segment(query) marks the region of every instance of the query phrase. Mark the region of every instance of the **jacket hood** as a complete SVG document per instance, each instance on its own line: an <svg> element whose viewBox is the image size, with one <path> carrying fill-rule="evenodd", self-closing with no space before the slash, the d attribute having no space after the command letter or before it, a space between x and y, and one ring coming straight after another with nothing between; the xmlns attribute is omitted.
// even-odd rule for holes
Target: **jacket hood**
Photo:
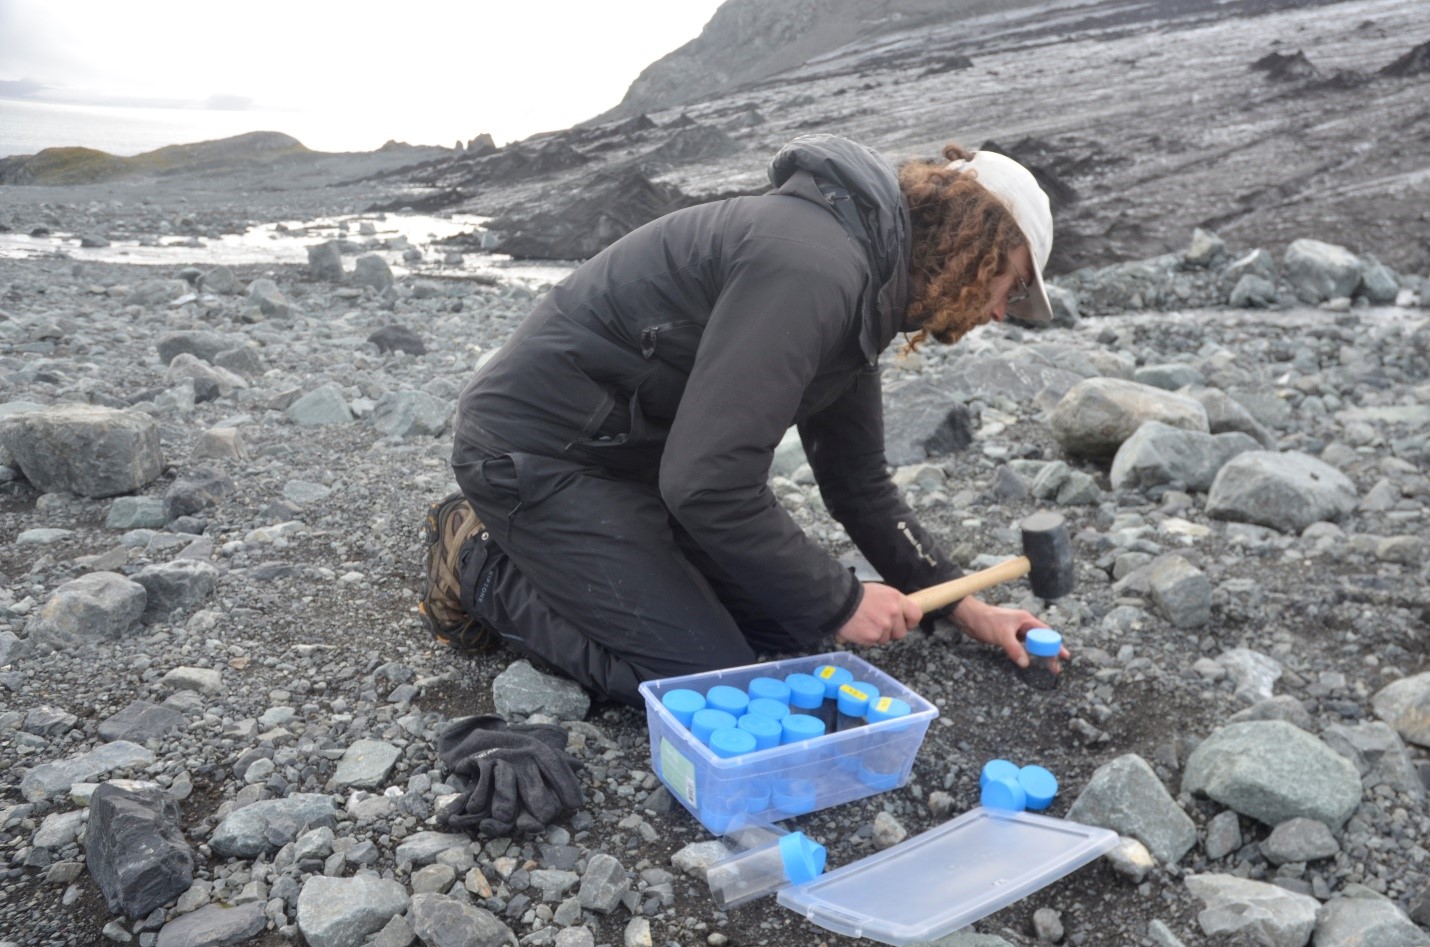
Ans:
<svg viewBox="0 0 1430 947"><path fill-rule="evenodd" d="M871 365L902 326L909 295L910 224L906 201L901 193L893 164L872 149L844 138L823 134L799 137L785 145L771 160L769 178L778 189L801 170L812 175L826 204L867 255L874 278L866 290L860 344Z"/></svg>

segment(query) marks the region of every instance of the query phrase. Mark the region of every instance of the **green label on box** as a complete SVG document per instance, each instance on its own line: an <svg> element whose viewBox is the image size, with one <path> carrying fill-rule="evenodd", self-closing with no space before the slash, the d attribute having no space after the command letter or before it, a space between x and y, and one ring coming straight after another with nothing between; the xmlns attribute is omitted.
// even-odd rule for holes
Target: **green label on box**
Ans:
<svg viewBox="0 0 1430 947"><path fill-rule="evenodd" d="M697 805L696 794L695 772L693 763L685 756L667 739L662 737L660 750L661 772L668 787L684 799L687 804L693 807Z"/></svg>

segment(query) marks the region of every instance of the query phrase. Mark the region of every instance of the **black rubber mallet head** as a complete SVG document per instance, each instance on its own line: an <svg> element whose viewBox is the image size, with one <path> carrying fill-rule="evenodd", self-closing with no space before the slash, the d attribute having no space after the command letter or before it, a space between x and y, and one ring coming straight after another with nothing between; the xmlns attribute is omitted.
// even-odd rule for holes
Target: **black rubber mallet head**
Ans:
<svg viewBox="0 0 1430 947"><path fill-rule="evenodd" d="M1064 519L1056 513L1044 511L1027 516L1021 523L1024 554L989 568L913 593L909 596L927 613L998 584L1028 576L1033 593L1044 600L1059 598L1073 591L1075 574L1070 539Z"/></svg>

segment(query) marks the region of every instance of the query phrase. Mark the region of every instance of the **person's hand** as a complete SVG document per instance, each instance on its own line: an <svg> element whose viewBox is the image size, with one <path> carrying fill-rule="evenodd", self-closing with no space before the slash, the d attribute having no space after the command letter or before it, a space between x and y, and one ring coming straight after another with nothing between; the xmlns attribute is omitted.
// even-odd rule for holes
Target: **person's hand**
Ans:
<svg viewBox="0 0 1430 947"><path fill-rule="evenodd" d="M1000 647L1019 668L1028 668L1029 659L1022 642L1029 630L1049 626L1028 611L990 605L972 597L967 597L952 611L951 620L963 633L973 640ZM1066 647L1062 647L1059 657L1061 661L1069 660L1071 656Z"/></svg>
<svg viewBox="0 0 1430 947"><path fill-rule="evenodd" d="M868 582L863 584L863 598L855 614L836 634L837 640L863 646L874 646L905 638L909 628L917 626L924 614L918 605L893 587L884 584Z"/></svg>

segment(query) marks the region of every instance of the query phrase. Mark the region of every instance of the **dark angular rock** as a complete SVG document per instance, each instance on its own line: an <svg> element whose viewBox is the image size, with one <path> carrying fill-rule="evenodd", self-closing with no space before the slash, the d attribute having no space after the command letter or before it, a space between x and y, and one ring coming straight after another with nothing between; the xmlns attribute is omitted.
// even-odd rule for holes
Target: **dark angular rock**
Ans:
<svg viewBox="0 0 1430 947"><path fill-rule="evenodd" d="M181 475L166 492L164 498L165 515L171 520L184 516L191 516L209 508L217 506L221 499L234 491L235 485L231 478L215 468L207 466L199 466Z"/></svg>
<svg viewBox="0 0 1430 947"><path fill-rule="evenodd" d="M176 803L159 790L126 790L106 783L97 788L90 801L90 817L86 837L86 867L100 889L111 912L122 912L132 919L143 917L186 891L193 881L195 861L193 852L183 838Z"/></svg>
<svg viewBox="0 0 1430 947"><path fill-rule="evenodd" d="M381 352L387 353L397 351L416 356L424 355L427 350L425 344L419 335L409 328L397 324L378 329L368 336L368 341L376 345Z"/></svg>
<svg viewBox="0 0 1430 947"><path fill-rule="evenodd" d="M198 606L213 592L218 580L218 569L211 563L196 559L180 559L145 568L134 576L132 580L145 587L148 597L144 618L150 621L164 618L176 611L189 609Z"/></svg>

